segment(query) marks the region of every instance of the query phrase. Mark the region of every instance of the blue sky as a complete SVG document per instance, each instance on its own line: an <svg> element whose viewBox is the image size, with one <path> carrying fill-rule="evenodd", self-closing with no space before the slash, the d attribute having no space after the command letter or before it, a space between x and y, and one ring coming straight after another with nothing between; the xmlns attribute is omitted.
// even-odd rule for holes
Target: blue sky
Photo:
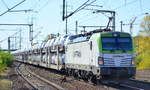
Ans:
<svg viewBox="0 0 150 90"><path fill-rule="evenodd" d="M34 35L40 31L42 32L38 35L38 37L33 41L36 42L43 40L48 34L52 33L56 33L65 34L65 22L62 21L62 0L26 0L25 2L13 9L14 10L25 10L32 9L35 11L33 12L26 12L28 13L20 12L9 12L0 17L0 23L30 23L32 18L34 26ZM134 24L140 24L142 19L144 15L144 13L150 13L150 0L98 0L92 4L96 5L100 5L104 6L102 8L98 7L88 7L86 8L91 8L103 10L115 10L116 12L116 30L119 31L120 29L120 23L121 19L125 24L128 24L132 18L137 17L137 18ZM79 25L106 25L108 21L108 18L102 14L93 14L92 11L81 10L81 11L75 14L71 17L69 18L68 23L68 29L70 34L73 34L75 29L75 21L77 20L79 23ZM22 46L27 47L29 42L29 32L28 27L18 26L0 26L0 34L1 32L0 40L2 40L6 39L4 42L0 43L2 47L3 48L7 48L7 37L11 36L13 34L21 29L22 31L22 42L23 42ZM0 14L6 11L8 6L10 8L18 3L23 0L0 0ZM87 0L67 0L68 4L68 12L74 11L76 8L86 1ZM136 35L140 29L139 25L135 25L133 28L133 35ZM129 26L123 26L123 30L126 32L129 32ZM91 28L86 30L88 30L88 31L93 29L95 28ZM83 28L79 28L80 31ZM6 30L4 32L3 28L4 29Z"/></svg>

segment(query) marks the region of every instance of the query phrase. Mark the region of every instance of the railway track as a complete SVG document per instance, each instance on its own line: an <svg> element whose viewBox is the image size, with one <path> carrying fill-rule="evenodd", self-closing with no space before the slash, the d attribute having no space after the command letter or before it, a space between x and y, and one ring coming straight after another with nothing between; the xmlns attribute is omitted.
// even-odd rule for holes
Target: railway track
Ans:
<svg viewBox="0 0 150 90"><path fill-rule="evenodd" d="M62 86L68 90L107 90L102 86L101 85L99 86L91 84L88 83L82 80L79 80L81 81L75 79L75 78L71 76L67 76L66 79L66 81L62 82L62 80L64 76L64 74L60 74L62 73L55 71L57 70L50 70L45 68L41 68L30 65L28 65L28 68L35 73L45 78L46 78L51 81L57 83L57 84Z"/></svg>
<svg viewBox="0 0 150 90"><path fill-rule="evenodd" d="M120 90L149 90L150 86L150 83L136 80L134 79L130 79L126 80L121 80L117 81L119 80L115 81L116 80L112 81L103 81L100 83L108 87L113 87Z"/></svg>
<svg viewBox="0 0 150 90"><path fill-rule="evenodd" d="M117 89L122 90L149 90L150 86L150 83L140 81L136 80L130 80L132 79L126 80L115 80L117 81L113 80L115 81L111 80L113 81L107 80L109 81L105 80L107 81L101 81L98 85L94 85L87 83L82 80L81 81L77 80L72 77L67 77L67 81L62 83L61 82L62 77L63 79L63 75L52 72L50 70L41 68L34 67L30 65L29 65L25 67L29 70L30 70L35 73L45 78L50 81L54 82L61 86L62 86L66 89L71 90L119 90Z"/></svg>
<svg viewBox="0 0 150 90"><path fill-rule="evenodd" d="M17 71L19 75L21 75L22 78L26 81L27 81L27 82L33 89L34 90L65 90L65 89L58 85L43 78L30 71L26 68L24 64L19 64L17 68L16 67L16 71Z"/></svg>

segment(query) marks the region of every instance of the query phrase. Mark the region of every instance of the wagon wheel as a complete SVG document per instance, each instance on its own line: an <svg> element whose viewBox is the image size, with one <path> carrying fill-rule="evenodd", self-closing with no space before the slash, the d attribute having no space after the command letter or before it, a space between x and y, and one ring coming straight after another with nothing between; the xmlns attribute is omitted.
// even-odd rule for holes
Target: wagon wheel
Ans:
<svg viewBox="0 0 150 90"><path fill-rule="evenodd" d="M99 81L95 75L94 76L90 76L89 81L95 85L96 85L100 82Z"/></svg>

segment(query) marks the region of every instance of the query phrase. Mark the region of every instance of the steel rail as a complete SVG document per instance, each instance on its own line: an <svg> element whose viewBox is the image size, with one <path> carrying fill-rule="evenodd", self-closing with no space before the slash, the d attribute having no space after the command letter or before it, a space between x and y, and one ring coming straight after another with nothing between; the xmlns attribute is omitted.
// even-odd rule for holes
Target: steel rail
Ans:
<svg viewBox="0 0 150 90"><path fill-rule="evenodd" d="M65 90L65 89L58 85L52 82L51 82L48 80L44 78L43 78L40 76L28 70L28 72L42 81L50 85L59 90Z"/></svg>
<svg viewBox="0 0 150 90"><path fill-rule="evenodd" d="M15 70L27 83L33 88L36 90L38 90L38 89L34 84L30 82L31 81L27 79L19 70L19 66L17 66Z"/></svg>

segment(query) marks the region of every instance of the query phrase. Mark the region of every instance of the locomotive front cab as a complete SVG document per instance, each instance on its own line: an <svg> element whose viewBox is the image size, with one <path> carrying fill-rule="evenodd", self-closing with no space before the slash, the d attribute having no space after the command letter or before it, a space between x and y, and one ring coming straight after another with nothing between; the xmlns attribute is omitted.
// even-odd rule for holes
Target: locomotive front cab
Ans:
<svg viewBox="0 0 150 90"><path fill-rule="evenodd" d="M98 58L98 63L100 67L100 74L103 76L120 76L131 77L135 75L135 58L133 44L132 39L130 35L131 34L119 32L106 32L108 33L103 33L101 34L99 44L100 54Z"/></svg>

